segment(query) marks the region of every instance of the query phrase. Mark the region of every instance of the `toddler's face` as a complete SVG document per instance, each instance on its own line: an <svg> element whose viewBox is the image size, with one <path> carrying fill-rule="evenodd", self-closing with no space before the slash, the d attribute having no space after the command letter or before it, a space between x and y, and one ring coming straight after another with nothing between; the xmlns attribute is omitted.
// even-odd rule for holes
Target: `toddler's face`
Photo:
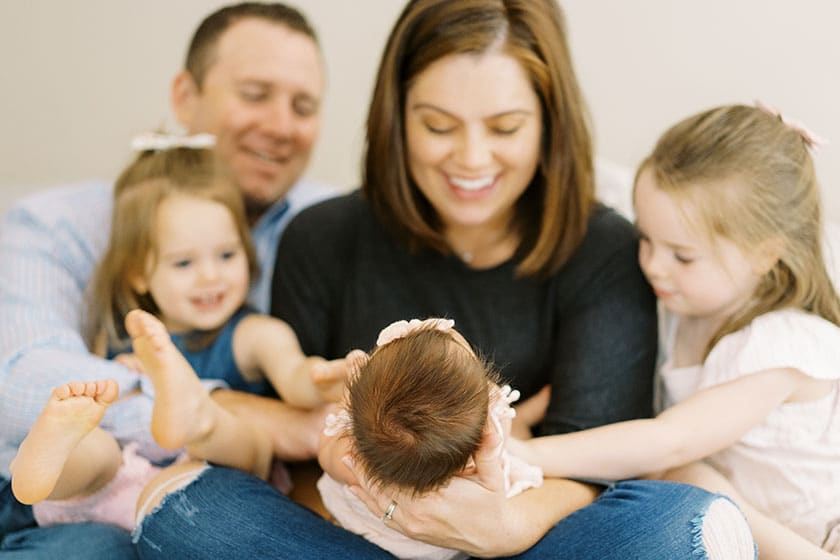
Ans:
<svg viewBox="0 0 840 560"><path fill-rule="evenodd" d="M681 316L712 319L726 318L752 296L761 276L751 258L730 240L717 236L712 240L692 224L698 223L691 214L691 210L680 206L671 195L660 189L652 172L648 168L640 174L633 196L639 234L639 263L655 294L669 311Z"/></svg>
<svg viewBox="0 0 840 560"><path fill-rule="evenodd" d="M232 215L228 208L219 202L186 195L171 195L161 202L156 214L156 232L157 258L150 262L145 278L137 279L135 286L138 292L150 292L160 310L162 320L169 331L177 333L195 330L209 330L217 328L227 321L246 299L249 286L249 274L247 257Z"/></svg>

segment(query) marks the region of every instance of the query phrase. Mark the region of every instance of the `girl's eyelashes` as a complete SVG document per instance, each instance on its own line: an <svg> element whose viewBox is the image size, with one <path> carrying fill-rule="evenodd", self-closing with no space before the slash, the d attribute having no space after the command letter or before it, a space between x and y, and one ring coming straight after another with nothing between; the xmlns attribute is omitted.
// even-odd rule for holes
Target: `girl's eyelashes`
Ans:
<svg viewBox="0 0 840 560"><path fill-rule="evenodd" d="M188 267L191 263L191 259L178 259L172 263L175 268L184 268Z"/></svg>

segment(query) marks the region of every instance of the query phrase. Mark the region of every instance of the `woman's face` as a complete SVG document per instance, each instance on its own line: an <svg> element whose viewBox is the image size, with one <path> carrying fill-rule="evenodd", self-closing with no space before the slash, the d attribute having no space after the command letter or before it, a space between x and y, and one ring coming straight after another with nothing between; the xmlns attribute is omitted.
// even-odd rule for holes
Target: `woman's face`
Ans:
<svg viewBox="0 0 840 560"><path fill-rule="evenodd" d="M517 60L505 53L489 52L480 55L456 54L438 59L417 76L406 94L405 122L410 173L421 191L430 202L447 228L495 226L507 227L516 201L526 189L539 163L542 128L542 118L539 100L524 70Z"/></svg>

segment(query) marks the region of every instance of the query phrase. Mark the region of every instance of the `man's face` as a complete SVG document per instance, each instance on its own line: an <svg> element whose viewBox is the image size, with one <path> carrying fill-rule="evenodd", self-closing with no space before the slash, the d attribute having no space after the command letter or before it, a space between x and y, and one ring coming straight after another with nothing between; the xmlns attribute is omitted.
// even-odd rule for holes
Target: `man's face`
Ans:
<svg viewBox="0 0 840 560"><path fill-rule="evenodd" d="M303 173L309 160L320 126L320 103L324 86L323 70L319 51L312 39L283 25L256 18L248 18L235 23L222 34L216 46L200 90L186 72L177 78L173 92L173 104L178 117L191 133L207 132L217 136L217 152L242 192L250 215L257 215L286 194Z"/></svg>

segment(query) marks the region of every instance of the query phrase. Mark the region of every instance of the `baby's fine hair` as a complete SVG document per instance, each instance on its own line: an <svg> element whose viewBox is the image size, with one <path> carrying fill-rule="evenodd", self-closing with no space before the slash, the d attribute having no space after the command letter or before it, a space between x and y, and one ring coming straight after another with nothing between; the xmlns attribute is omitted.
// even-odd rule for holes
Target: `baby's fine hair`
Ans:
<svg viewBox="0 0 840 560"><path fill-rule="evenodd" d="M127 345L127 335L123 323L125 314L136 307L159 316L159 310L150 294L138 294L132 286L132 279L145 276L156 263L156 238L157 210L161 202L171 195L186 195L220 203L230 211L243 244L252 278L256 276L258 268L240 192L217 165L212 149L179 147L157 151L143 151L121 174L114 185L114 201L109 245L95 272L89 288L90 305L86 331L91 349L101 352L100 344L105 343L114 349Z"/></svg>
<svg viewBox="0 0 840 560"><path fill-rule="evenodd" d="M375 349L368 361L350 383L348 411L352 420L351 429L355 458L375 485L394 485L409 490L418 495L438 488L467 466L480 444L487 419L490 387L499 378L486 362L447 332L431 328L415 331Z"/></svg>
<svg viewBox="0 0 840 560"><path fill-rule="evenodd" d="M778 249L779 261L763 276L750 302L732 315L711 340L706 353L724 336L745 327L758 315L784 308L797 308L813 313L840 326L840 302L826 269L822 248L823 229L819 188L810 151L811 141L800 132L782 121L780 117L757 107L734 105L714 108L687 118L666 131L638 171L651 170L658 188L672 196L692 225L712 239L717 236L727 239L748 254L768 246Z"/></svg>

